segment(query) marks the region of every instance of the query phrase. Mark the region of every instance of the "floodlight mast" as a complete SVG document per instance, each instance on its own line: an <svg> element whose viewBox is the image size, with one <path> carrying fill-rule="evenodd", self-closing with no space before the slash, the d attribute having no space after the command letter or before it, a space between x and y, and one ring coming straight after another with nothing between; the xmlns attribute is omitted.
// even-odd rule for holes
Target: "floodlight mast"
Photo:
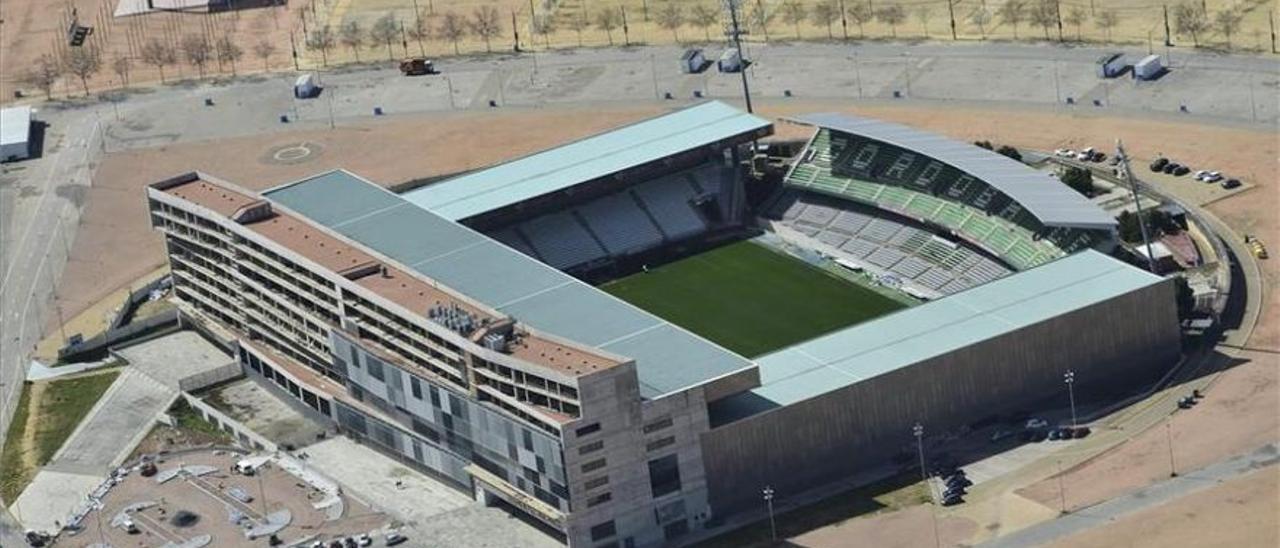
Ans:
<svg viewBox="0 0 1280 548"><path fill-rule="evenodd" d="M753 108L751 100L747 76L745 68L745 58L741 43L740 36L747 33L747 31L742 30L739 23L738 14L738 9L740 0L724 0L726 7L729 11L731 18L731 23L730 28L725 32L731 38L738 53L739 59L739 72L741 77L746 109L749 113L753 113Z"/></svg>
<svg viewBox="0 0 1280 548"><path fill-rule="evenodd" d="M1141 202L1137 187L1137 180L1133 173L1128 157L1121 140L1116 138L1116 154L1119 159L1118 167L1121 171L1121 177L1129 186L1137 212L1137 218L1146 251L1146 256L1149 272L1156 273L1156 266L1153 251L1145 221Z"/></svg>

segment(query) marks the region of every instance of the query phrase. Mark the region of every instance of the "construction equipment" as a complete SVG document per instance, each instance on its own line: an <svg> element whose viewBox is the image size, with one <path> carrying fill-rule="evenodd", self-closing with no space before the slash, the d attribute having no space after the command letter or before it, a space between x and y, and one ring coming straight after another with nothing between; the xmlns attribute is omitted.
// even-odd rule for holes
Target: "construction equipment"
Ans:
<svg viewBox="0 0 1280 548"><path fill-rule="evenodd" d="M435 74L437 73L432 61L424 58L411 58L401 61L399 68L402 73L407 76Z"/></svg>
<svg viewBox="0 0 1280 548"><path fill-rule="evenodd" d="M1256 258L1261 259L1267 259L1269 256L1268 252L1264 244L1255 237L1247 234L1244 237L1245 243L1249 245L1251 251Z"/></svg>

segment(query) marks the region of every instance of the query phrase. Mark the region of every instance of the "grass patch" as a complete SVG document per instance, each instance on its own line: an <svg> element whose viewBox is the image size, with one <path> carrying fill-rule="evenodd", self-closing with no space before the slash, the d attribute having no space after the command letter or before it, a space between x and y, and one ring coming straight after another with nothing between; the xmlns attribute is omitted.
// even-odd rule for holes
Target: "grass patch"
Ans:
<svg viewBox="0 0 1280 548"><path fill-rule="evenodd" d="M905 473L865 486L847 491L820 501L775 515L779 539L794 537L816 529L841 523L858 517L902 509L926 503L930 500L925 486L914 473ZM770 526L767 518L728 533L697 544L697 548L748 548L780 545L791 546L783 541L776 545L770 538Z"/></svg>
<svg viewBox="0 0 1280 548"><path fill-rule="evenodd" d="M187 431L193 434L210 438L217 442L232 442L232 436L206 420L192 407L187 403L185 399L179 398L169 410L169 414L174 418L176 428Z"/></svg>
<svg viewBox="0 0 1280 548"><path fill-rule="evenodd" d="M23 445L22 441L25 437L26 425L28 421L31 392L31 383L24 383L17 406L14 412L0 455L0 497L10 506L34 476L34 467L27 467L23 458Z"/></svg>
<svg viewBox="0 0 1280 548"><path fill-rule="evenodd" d="M42 466L47 463L71 434L119 374L119 370L111 370L100 373L65 379L54 380L48 383L40 399L35 417L35 426L34 437L37 465Z"/></svg>
<svg viewBox="0 0 1280 548"><path fill-rule="evenodd" d="M601 289L745 356L752 357L903 308L903 304L837 277L821 269L749 241L729 245L602 285Z"/></svg>

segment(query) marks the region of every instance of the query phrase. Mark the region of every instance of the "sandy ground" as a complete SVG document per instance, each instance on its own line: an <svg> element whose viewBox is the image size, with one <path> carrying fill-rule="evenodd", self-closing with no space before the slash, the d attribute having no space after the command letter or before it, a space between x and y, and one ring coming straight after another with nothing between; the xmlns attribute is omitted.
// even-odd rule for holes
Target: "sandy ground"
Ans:
<svg viewBox="0 0 1280 548"><path fill-rule="evenodd" d="M930 546L934 544L934 527L931 506L922 505L890 513L878 514L874 516L846 521L838 525L820 529L788 539L788 546L835 548L871 546L886 548ZM975 527L971 521L957 518L937 518L938 538L943 546L953 546L971 536Z"/></svg>
<svg viewBox="0 0 1280 548"><path fill-rule="evenodd" d="M1189 545L1200 547L1264 548L1280 545L1280 529L1276 518L1280 513L1280 499L1275 495L1280 489L1280 468L1273 466L1218 484L1206 490L1157 507L1138 512L1092 530L1072 536L1049 545L1054 548L1117 547L1159 547Z"/></svg>
<svg viewBox="0 0 1280 548"><path fill-rule="evenodd" d="M228 523L226 506L179 478L157 485L154 479L131 474L104 497L105 509L101 510L102 536L97 526L98 515L91 513L86 519L87 530L59 546L89 546L103 538L114 546L162 546L165 539L188 538L201 534L213 535L212 546L262 546L264 541L247 541L238 527ZM325 521L324 513L310 506L322 498L286 471L268 465L260 476L248 477L228 472L229 467L241 457L234 454L216 454L212 451L200 451L170 457L156 465L162 471L180 465L210 465L218 467L220 471L201 477L209 484L224 491L236 486L255 498L246 507L251 512L262 512L265 493L267 512L289 509L293 521L278 535L288 543L312 535L347 535L369 531L387 525L388 518L347 497L345 514L337 521ZM145 530L141 535L128 535L122 530L110 526L111 518L128 505L152 500L161 504L141 511L143 518L134 520ZM170 523L169 518L182 509L199 515L199 521L191 527L181 528ZM161 523L165 531L156 531Z"/></svg>

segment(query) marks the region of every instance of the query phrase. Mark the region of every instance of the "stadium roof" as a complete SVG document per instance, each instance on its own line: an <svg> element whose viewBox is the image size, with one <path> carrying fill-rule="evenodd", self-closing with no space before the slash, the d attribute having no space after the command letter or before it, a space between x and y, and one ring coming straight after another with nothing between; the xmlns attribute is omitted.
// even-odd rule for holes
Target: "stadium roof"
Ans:
<svg viewBox="0 0 1280 548"><path fill-rule="evenodd" d="M1117 222L1113 217L1070 188L1045 174L1008 157L979 147L906 126L853 115L832 113L818 113L791 117L791 121L866 137L917 152L952 166L990 185L1022 205L1045 225L1095 229L1104 229L1116 226Z"/></svg>
<svg viewBox="0 0 1280 548"><path fill-rule="evenodd" d="M653 398L754 366L745 359L468 228L429 211L346 171L334 171L263 192L265 197L470 298L509 315L539 331L635 360L642 397Z"/></svg>
<svg viewBox="0 0 1280 548"><path fill-rule="evenodd" d="M1055 317L1160 282L1164 279L1091 250L1086 251L962 292L807 341L757 358L762 386L717 402L715 422L722 423L801 401L879 376Z"/></svg>
<svg viewBox="0 0 1280 548"><path fill-rule="evenodd" d="M654 161L698 147L769 128L770 122L717 101L709 101L478 171L403 193L404 199L450 220L459 220L497 209Z"/></svg>

